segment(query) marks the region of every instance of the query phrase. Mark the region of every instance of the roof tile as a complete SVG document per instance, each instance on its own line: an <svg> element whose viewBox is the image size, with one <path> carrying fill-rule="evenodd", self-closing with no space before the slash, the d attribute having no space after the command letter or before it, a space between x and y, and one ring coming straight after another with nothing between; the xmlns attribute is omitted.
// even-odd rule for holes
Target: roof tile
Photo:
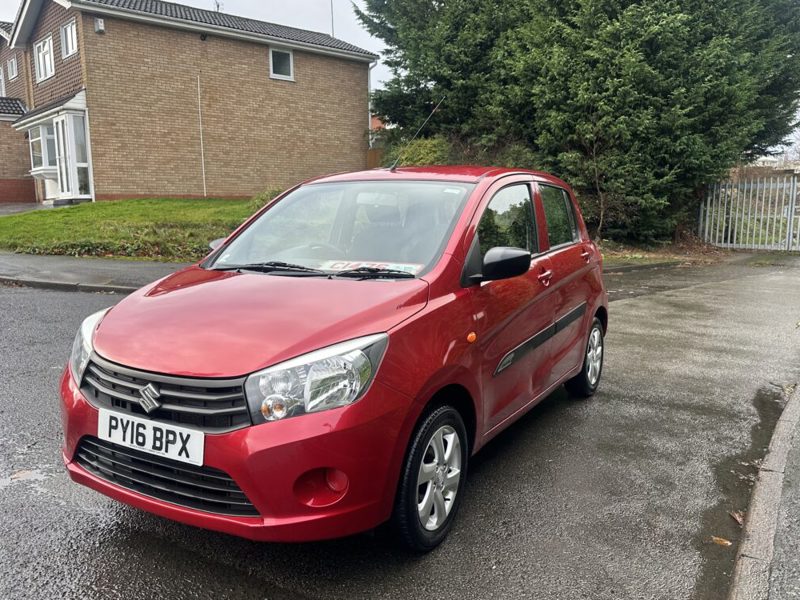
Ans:
<svg viewBox="0 0 800 600"><path fill-rule="evenodd" d="M16 98L0 97L0 115L4 115L21 116L25 114L25 107L21 100Z"/></svg>
<svg viewBox="0 0 800 600"><path fill-rule="evenodd" d="M161 0L82 0L81 4L162 17L183 21L282 39L288 42L296 42L326 48L360 54L366 57L375 57L373 53L323 33L310 31L213 11L201 9Z"/></svg>

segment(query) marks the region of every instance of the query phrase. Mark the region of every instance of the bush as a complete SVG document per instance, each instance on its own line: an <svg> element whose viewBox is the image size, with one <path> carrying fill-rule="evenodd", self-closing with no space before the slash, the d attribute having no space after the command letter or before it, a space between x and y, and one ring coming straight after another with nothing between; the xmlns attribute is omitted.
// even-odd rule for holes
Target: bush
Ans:
<svg viewBox="0 0 800 600"><path fill-rule="evenodd" d="M495 151L493 164L510 168L531 169L541 169L537 164L536 156L532 150L521 143L513 143L502 147Z"/></svg>
<svg viewBox="0 0 800 600"><path fill-rule="evenodd" d="M430 138L419 138L410 143L404 143L401 139L392 144L384 155L383 162L385 166L391 166L400 155L400 166L419 166L448 164L452 163L452 145L444 136L435 136Z"/></svg>

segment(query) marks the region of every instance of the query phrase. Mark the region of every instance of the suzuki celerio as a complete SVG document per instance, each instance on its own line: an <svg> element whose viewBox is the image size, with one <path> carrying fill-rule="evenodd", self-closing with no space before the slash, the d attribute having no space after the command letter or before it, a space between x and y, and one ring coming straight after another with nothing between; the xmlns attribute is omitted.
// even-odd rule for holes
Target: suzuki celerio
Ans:
<svg viewBox="0 0 800 600"><path fill-rule="evenodd" d="M176 521L258 540L285 541L317 540L357 533L390 520L402 542L421 552L437 546L449 531L463 495L470 456L561 384L578 397L592 396L600 381L608 316L599 249L590 240L571 189L557 178L537 172L477 167L432 167L360 172L313 179L288 191L244 223L203 261L133 293L111 309L89 316L80 327L61 384L66 467L73 479L115 499Z"/></svg>

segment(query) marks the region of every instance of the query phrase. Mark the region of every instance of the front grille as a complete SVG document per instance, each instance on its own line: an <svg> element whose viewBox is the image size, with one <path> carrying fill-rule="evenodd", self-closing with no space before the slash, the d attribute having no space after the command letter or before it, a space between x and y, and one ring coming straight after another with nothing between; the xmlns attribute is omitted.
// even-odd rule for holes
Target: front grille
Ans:
<svg viewBox="0 0 800 600"><path fill-rule="evenodd" d="M259 516L258 512L232 478L222 471L208 467L198 467L151 455L114 444L87 435L81 441L76 452L75 461L87 471L107 481L151 497L175 504L212 513L239 516Z"/></svg>
<svg viewBox="0 0 800 600"><path fill-rule="evenodd" d="M195 379L163 375L139 371L120 366L93 355L84 375L81 391L94 406L113 409L160 422L189 426L210 433L222 433L248 426L251 421L243 389L244 379ZM149 413L142 408L140 390L152 383L158 387L160 407Z"/></svg>

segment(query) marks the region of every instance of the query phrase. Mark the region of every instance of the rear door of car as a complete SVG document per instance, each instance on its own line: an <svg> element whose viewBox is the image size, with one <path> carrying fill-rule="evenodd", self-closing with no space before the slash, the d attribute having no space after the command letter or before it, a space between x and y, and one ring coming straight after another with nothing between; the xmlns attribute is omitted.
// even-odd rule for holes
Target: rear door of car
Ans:
<svg viewBox="0 0 800 600"><path fill-rule="evenodd" d="M547 369L549 334L553 325L555 300L550 292L551 260L539 252L538 231L532 196L533 190L530 180L524 178L501 182L491 189L476 216L481 258L491 247L502 246L520 247L531 251L533 256L530 268L524 275L503 280L485 282L470 288L482 361L481 373L484 416L489 429L498 426L526 405L543 390Z"/></svg>
<svg viewBox="0 0 800 600"><path fill-rule="evenodd" d="M550 371L548 375L548 385L554 384L577 366L582 364L584 343L588 330L588 309L593 292L591 271L594 267L593 246L580 228L574 199L567 190L550 183L539 182L536 186L537 211L547 230L540 234L546 245L546 252L552 263L552 278L550 286L554 304L555 315L554 320L555 328L551 345Z"/></svg>

